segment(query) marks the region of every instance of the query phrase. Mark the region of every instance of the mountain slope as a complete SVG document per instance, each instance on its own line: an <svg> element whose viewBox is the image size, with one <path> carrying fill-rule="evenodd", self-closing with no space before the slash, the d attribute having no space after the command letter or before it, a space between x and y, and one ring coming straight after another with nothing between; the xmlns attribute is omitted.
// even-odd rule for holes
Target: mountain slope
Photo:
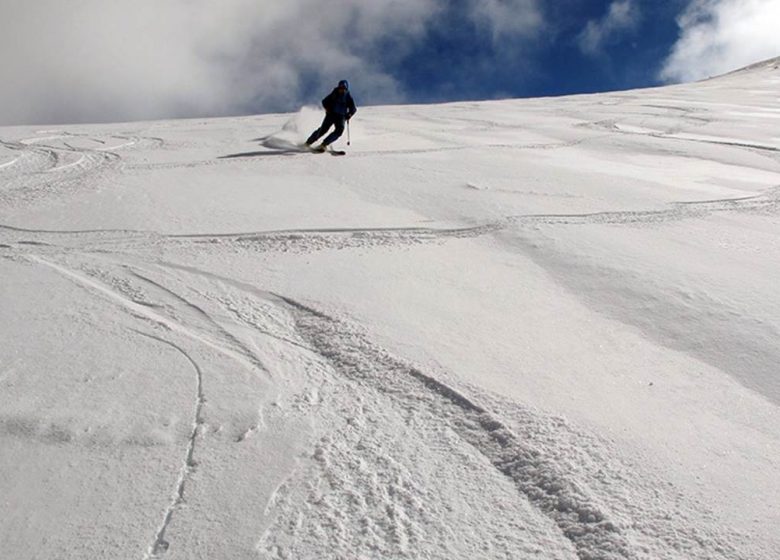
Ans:
<svg viewBox="0 0 780 560"><path fill-rule="evenodd" d="M768 63L705 82L664 88L551 99L360 108L345 159L299 152L295 147L318 124L319 112L307 108L294 115L64 127L52 130L0 128L0 311L0 497L9 512L0 523L0 542L7 557L218 558L775 558L778 554L780 383L778 372L780 232L780 70Z"/></svg>

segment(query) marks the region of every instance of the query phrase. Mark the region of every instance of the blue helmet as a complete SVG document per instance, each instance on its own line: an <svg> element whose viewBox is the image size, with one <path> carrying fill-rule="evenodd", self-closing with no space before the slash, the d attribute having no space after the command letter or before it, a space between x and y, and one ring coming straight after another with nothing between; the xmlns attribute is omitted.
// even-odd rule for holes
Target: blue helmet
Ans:
<svg viewBox="0 0 780 560"><path fill-rule="evenodd" d="M338 84L339 89L341 87L342 87L347 90L349 90L349 85L347 80L341 80Z"/></svg>

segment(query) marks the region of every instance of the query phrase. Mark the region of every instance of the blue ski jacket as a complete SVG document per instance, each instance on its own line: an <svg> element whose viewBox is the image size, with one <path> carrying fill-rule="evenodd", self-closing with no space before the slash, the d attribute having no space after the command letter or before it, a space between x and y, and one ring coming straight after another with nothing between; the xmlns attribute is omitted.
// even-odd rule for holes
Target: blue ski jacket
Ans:
<svg viewBox="0 0 780 560"><path fill-rule="evenodd" d="M327 113L334 113L348 119L352 117L356 112L356 107L353 99L349 92L340 93L336 87L332 92L322 100L322 105Z"/></svg>

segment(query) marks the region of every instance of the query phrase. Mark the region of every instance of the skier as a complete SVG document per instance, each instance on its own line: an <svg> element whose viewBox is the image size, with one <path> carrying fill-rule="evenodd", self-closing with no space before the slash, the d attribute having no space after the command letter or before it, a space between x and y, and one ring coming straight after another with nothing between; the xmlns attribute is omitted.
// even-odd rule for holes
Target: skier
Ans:
<svg viewBox="0 0 780 560"><path fill-rule="evenodd" d="M345 122L349 120L356 112L356 107L349 91L349 85L347 80L341 80L331 93L322 100L322 105L326 112L324 119L320 127L312 133L305 143L307 147L311 148L312 144L328 132L331 126L335 126L335 129L324 139L320 145L311 149L321 152L325 151L327 147L341 136L344 130Z"/></svg>

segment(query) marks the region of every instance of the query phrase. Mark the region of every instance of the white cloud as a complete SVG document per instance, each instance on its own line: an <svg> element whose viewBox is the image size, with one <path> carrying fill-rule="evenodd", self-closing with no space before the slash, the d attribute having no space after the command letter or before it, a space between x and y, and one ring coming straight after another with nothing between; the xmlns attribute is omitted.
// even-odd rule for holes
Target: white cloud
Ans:
<svg viewBox="0 0 780 560"><path fill-rule="evenodd" d="M498 43L503 39L511 37L531 37L537 34L544 26L544 17L537 0L470 0L470 13L476 23L486 28L492 34L494 42Z"/></svg>
<svg viewBox="0 0 780 560"><path fill-rule="evenodd" d="M664 64L660 77L666 81L690 81L724 73L758 61L780 55L780 0L693 0L677 20L682 34Z"/></svg>
<svg viewBox="0 0 780 560"><path fill-rule="evenodd" d="M384 59L402 55L423 36L426 26L446 2L442 0L395 0L391 2L290 0L271 2L252 0L68 0L3 0L3 16L0 20L0 123L53 123L242 113L252 109L275 110L288 109L296 102L312 101L301 97L313 87L323 94L340 78L347 77L360 85L361 96L388 102L399 100L404 96L394 78L369 61L380 48Z"/></svg>
<svg viewBox="0 0 780 560"><path fill-rule="evenodd" d="M14 123L47 124L240 114L256 111L286 111L319 99L341 78L349 78L363 101L390 103L405 100L403 88L389 70L424 41L431 26L442 22L446 13L466 14L487 38L528 37L544 22L536 0L473 0L457 5L448 0L327 0L287 0L280 2L257 0L3 0L3 13L0 23L0 125Z"/></svg>
<svg viewBox="0 0 780 560"><path fill-rule="evenodd" d="M590 20L578 37L578 44L583 53L593 56L601 53L606 45L618 40L627 33L636 29L641 19L641 11L635 0L615 0L611 4L606 14L601 20Z"/></svg>

